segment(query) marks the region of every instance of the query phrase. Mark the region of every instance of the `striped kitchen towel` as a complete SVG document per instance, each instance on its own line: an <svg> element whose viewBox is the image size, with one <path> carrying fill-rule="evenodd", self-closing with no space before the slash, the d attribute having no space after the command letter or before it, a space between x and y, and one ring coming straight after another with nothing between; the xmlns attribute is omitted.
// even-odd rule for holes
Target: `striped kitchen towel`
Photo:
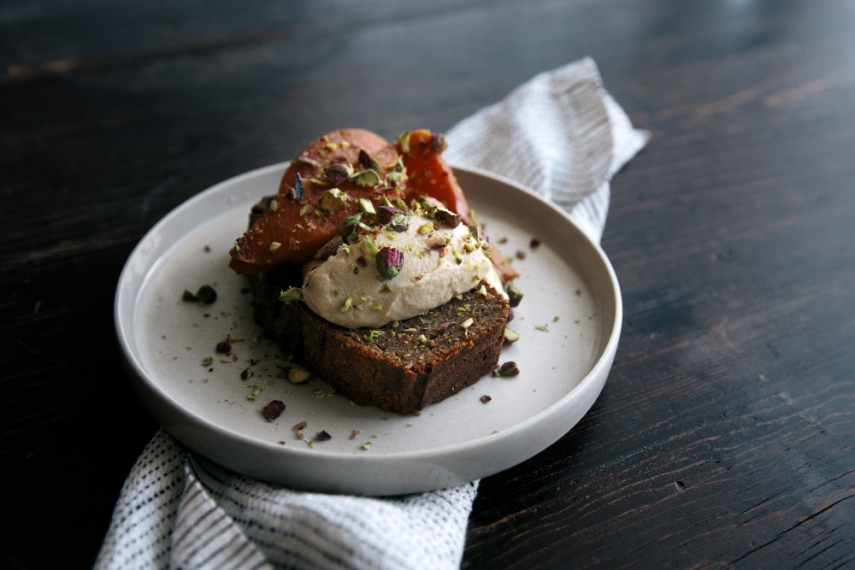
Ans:
<svg viewBox="0 0 855 570"><path fill-rule="evenodd" d="M479 483L405 497L379 498L330 495L295 491L256 481L223 468L189 452L161 429L142 453L124 484L94 568L101 569L179 569L214 568L451 569L460 566L468 519ZM598 242L604 226L609 202L609 178L646 144L647 134L633 129L621 108L603 89L595 64L589 58L534 77L500 102L459 123L446 135L450 143L446 156L450 163L478 167L511 179L560 204L583 230Z"/></svg>

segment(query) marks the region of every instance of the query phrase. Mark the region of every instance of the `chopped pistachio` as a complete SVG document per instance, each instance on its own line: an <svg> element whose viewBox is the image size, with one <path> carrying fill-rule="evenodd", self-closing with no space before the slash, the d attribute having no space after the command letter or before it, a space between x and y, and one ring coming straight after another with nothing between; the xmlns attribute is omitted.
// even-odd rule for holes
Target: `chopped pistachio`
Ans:
<svg viewBox="0 0 855 570"><path fill-rule="evenodd" d="M408 156L410 153L410 131L404 131L398 138L397 142L400 144L401 151Z"/></svg>
<svg viewBox="0 0 855 570"><path fill-rule="evenodd" d="M363 187L375 187L381 182L378 173L373 169L367 169L356 174L353 178L354 183L358 186Z"/></svg>
<svg viewBox="0 0 855 570"><path fill-rule="evenodd" d="M295 160L302 165L315 168L320 168L322 164L308 157L304 156L300 156Z"/></svg>
<svg viewBox="0 0 855 570"><path fill-rule="evenodd" d="M520 339L520 335L507 327L504 327L504 341L510 345Z"/></svg>
<svg viewBox="0 0 855 570"><path fill-rule="evenodd" d="M293 366L288 372L288 379L290 383L295 384L299 384L305 382L311 378L311 373L307 370L301 367Z"/></svg>
<svg viewBox="0 0 855 570"><path fill-rule="evenodd" d="M386 179L391 182L395 184L399 184L402 179L402 172L394 171L386 174Z"/></svg>
<svg viewBox="0 0 855 570"><path fill-rule="evenodd" d="M374 303L372 306L372 310L377 311L382 311L383 309L383 305L379 303Z"/></svg>
<svg viewBox="0 0 855 570"><path fill-rule="evenodd" d="M236 241L233 246L235 251L238 252L242 251L241 250L241 248L237 241Z"/></svg>
<svg viewBox="0 0 855 570"><path fill-rule="evenodd" d="M353 299L351 298L353 297L347 297L347 298L343 304L340 309L341 312L346 312L351 308Z"/></svg>
<svg viewBox="0 0 855 570"><path fill-rule="evenodd" d="M470 317L464 321L459 325L461 329L468 329L474 322L474 318Z"/></svg>
<svg viewBox="0 0 855 570"><path fill-rule="evenodd" d="M212 357L208 356L202 360L202 361L200 365L203 366L209 366L211 365L213 361Z"/></svg>
<svg viewBox="0 0 855 570"><path fill-rule="evenodd" d="M492 376L497 377L510 377L517 376L520 372L520 371L517 365L514 361L509 361L504 363L496 370L492 372Z"/></svg>
<svg viewBox="0 0 855 570"><path fill-rule="evenodd" d="M387 293L392 291L392 290L388 283L384 283L383 287L381 288L381 292Z"/></svg>
<svg viewBox="0 0 855 570"><path fill-rule="evenodd" d="M271 242L269 249L270 252L274 252L278 250L281 246L281 242Z"/></svg>
<svg viewBox="0 0 855 570"><path fill-rule="evenodd" d="M371 235L365 235L362 240L361 248L365 255L370 259L374 259L377 255L379 251L372 238Z"/></svg>
<svg viewBox="0 0 855 570"><path fill-rule="evenodd" d="M320 200L319 206L326 212L333 212L342 206L348 199L348 195L337 188L333 188L324 192Z"/></svg>
<svg viewBox="0 0 855 570"><path fill-rule="evenodd" d="M360 211L366 214L375 214L377 213L372 203L369 199L365 198L358 198L358 204Z"/></svg>
<svg viewBox="0 0 855 570"><path fill-rule="evenodd" d="M506 287L506 292L509 299L509 303L511 307L515 307L519 305L523 297L523 292L519 289L512 283L509 283Z"/></svg>
<svg viewBox="0 0 855 570"><path fill-rule="evenodd" d="M362 449L366 451L370 449L372 444L370 443L372 442L367 442L360 446L361 448Z"/></svg>
<svg viewBox="0 0 855 570"><path fill-rule="evenodd" d="M404 260L404 253L397 249L392 247L383 247L376 253L376 264L378 271L383 278L387 279L391 279L397 276L403 268Z"/></svg>
<svg viewBox="0 0 855 570"><path fill-rule="evenodd" d="M281 292L279 297L279 301L288 304L301 300L302 297L300 289L294 287L290 287L286 290Z"/></svg>

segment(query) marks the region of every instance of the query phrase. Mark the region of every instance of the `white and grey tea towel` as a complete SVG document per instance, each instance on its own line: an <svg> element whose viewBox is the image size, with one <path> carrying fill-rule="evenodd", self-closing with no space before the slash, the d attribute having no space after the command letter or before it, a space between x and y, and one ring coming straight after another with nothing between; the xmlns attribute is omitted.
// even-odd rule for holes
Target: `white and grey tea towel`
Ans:
<svg viewBox="0 0 855 570"><path fill-rule="evenodd" d="M229 568L451 569L459 567L464 545L468 518L479 482L450 489L405 497L379 498L328 495L294 491L250 479L224 469L189 452L161 429L142 453L124 485L96 563L96 569ZM568 210L576 223L598 242L604 226L609 202L609 178L647 143L647 133L633 129L626 114L604 90L594 61L585 59L534 77L499 102L458 123L447 135L450 144L446 157L453 164L470 165L505 176L542 194Z"/></svg>

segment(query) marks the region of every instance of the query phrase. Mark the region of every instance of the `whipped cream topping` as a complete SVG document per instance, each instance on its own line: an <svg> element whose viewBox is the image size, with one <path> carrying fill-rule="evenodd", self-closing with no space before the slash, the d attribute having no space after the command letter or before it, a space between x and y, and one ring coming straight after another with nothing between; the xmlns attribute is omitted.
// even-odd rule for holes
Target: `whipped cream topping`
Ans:
<svg viewBox="0 0 855 570"><path fill-rule="evenodd" d="M498 292L504 294L500 279L485 251L485 243L472 234L467 226L461 224L454 228L435 228L436 221L411 213L407 218L409 225L405 231L394 231L387 226L380 228L351 244L342 246L325 261L313 261L305 266L302 299L311 310L326 320L348 328L379 327L393 321L407 319L444 304L452 298L470 290L484 279ZM395 248L403 253L404 260L400 272L390 279L385 279L377 269L376 252L385 247Z"/></svg>

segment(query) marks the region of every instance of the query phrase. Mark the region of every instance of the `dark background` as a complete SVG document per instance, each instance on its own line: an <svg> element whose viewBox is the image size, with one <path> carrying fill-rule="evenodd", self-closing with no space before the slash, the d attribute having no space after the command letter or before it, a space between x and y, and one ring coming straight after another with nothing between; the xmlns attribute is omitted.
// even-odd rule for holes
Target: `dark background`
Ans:
<svg viewBox="0 0 855 570"><path fill-rule="evenodd" d="M636 126L652 131L650 145L613 180L611 209L602 242L623 287L626 320L616 361L604 393L581 423L557 443L528 462L483 481L471 517L462 567L724 567L833 568L855 564L855 371L855 182L855 5L851 1L729 0L714 2L615 0L399 3L381 2L44 1L0 3L0 377L1 567L87 567L93 563L124 477L157 427L135 400L121 369L112 320L112 303L119 272L135 244L157 220L187 198L225 178L292 157L309 139L334 128L358 125L390 138L413 126L443 131L538 73L589 55L597 62L606 87L625 108Z"/></svg>

